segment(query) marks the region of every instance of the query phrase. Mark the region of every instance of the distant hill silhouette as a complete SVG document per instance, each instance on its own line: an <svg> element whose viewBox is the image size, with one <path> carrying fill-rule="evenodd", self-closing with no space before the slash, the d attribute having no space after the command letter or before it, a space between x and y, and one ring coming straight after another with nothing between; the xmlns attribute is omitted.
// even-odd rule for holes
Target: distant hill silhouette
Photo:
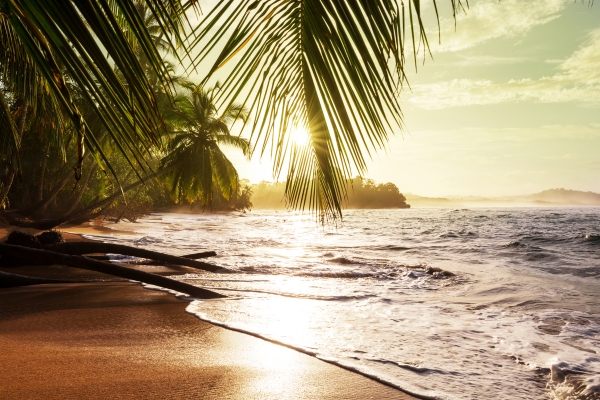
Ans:
<svg viewBox="0 0 600 400"><path fill-rule="evenodd" d="M447 198L435 197L429 197L421 196L409 193L405 194L407 200L406 201L413 206L422 207L452 207L455 205L453 200Z"/></svg>
<svg viewBox="0 0 600 400"><path fill-rule="evenodd" d="M600 194L592 192L585 192L560 188L558 189L551 189L527 196L531 201L543 203L551 203L569 205L577 205L600 206Z"/></svg>
<svg viewBox="0 0 600 400"><path fill-rule="evenodd" d="M438 207L442 208L449 207L458 207L513 206L534 206L543 207L566 206L600 206L600 193L571 190L560 188L547 190L534 194L518 196L486 197L471 196L442 198L426 197L410 194L406 194L407 201L414 207Z"/></svg>
<svg viewBox="0 0 600 400"><path fill-rule="evenodd" d="M356 177L348 188L348 201L346 205L349 209L407 208L416 207L448 208L469 207L550 207L573 206L600 206L600 193L571 190L561 188L551 189L528 195L492 197L469 196L457 197L429 197L408 193L403 195L393 183L377 183L372 180ZM285 183L263 182L251 186L253 209L286 209L283 198Z"/></svg>

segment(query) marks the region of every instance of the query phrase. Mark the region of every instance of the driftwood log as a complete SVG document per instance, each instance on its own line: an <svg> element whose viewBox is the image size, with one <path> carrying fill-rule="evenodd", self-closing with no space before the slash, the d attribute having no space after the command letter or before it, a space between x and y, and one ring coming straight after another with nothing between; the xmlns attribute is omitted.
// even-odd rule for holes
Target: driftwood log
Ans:
<svg viewBox="0 0 600 400"><path fill-rule="evenodd" d="M44 246L44 249L59 253L74 255L79 255L97 253L112 253L149 259L160 262L169 264L182 265L212 272L227 272L227 269L215 265L185 257L180 257L124 245L98 242L65 242ZM191 255L196 257L199 253Z"/></svg>
<svg viewBox="0 0 600 400"><path fill-rule="evenodd" d="M127 265L142 265L157 266L161 266L178 265L170 263L153 260L142 259L144 260L131 261L127 261ZM209 252L193 253L193 254L178 256L182 258L196 259L212 257L218 255L213 251L207 251ZM112 258L106 255L87 255L85 256L93 259L107 261L112 260ZM226 271L225 268L222 272Z"/></svg>
<svg viewBox="0 0 600 400"><path fill-rule="evenodd" d="M193 297L204 299L224 298L225 296L218 293L182 282L145 272L110 263L100 261L81 256L65 254L47 249L37 249L14 245L0 244L0 257L16 258L21 259L36 265L57 264L99 272L127 279L134 280L187 294ZM100 251L94 250L89 252L91 253ZM212 265L207 264L214 268L220 269Z"/></svg>

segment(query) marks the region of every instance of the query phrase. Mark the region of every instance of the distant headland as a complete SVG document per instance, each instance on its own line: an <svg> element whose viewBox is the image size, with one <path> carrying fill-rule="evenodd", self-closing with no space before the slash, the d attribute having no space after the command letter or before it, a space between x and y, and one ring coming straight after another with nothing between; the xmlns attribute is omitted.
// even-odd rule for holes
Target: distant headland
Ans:
<svg viewBox="0 0 600 400"><path fill-rule="evenodd" d="M492 197L469 196L457 197L426 197L408 193L404 194L408 203L415 207L434 207L438 208L471 207L500 207L504 206L509 207L553 207L576 206L600 206L600 194L598 193L564 189L565 188L558 188L527 195Z"/></svg>
<svg viewBox="0 0 600 400"><path fill-rule="evenodd" d="M357 177L348 182L347 193L347 198L344 207L348 209L405 209L411 207L407 201L405 196L401 193L396 185L390 182L384 183L378 183L373 180ZM287 209L284 197L286 183L282 182L276 183L264 181L250 186L252 207L254 209Z"/></svg>

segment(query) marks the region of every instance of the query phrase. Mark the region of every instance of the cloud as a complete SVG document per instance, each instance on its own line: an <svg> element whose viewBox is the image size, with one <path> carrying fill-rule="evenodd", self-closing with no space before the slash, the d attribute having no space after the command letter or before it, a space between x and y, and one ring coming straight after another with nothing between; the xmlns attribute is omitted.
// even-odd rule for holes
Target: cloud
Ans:
<svg viewBox="0 0 600 400"><path fill-rule="evenodd" d="M446 65L465 66L471 66L475 65L480 66L499 65L504 64L504 65L521 63L523 62L532 61L532 58L524 57L503 57L484 55L459 55L459 59L458 61L446 63Z"/></svg>
<svg viewBox="0 0 600 400"><path fill-rule="evenodd" d="M553 103L578 102L593 106L600 105L600 43L600 28L591 33L587 42L569 57L558 65L556 74L538 79L525 79L513 80L503 83L495 83L490 80L457 79L449 81L420 85L413 87L413 95L408 101L424 109L437 109L458 106L495 104L509 102L522 102L529 101L543 103Z"/></svg>
<svg viewBox="0 0 600 400"><path fill-rule="evenodd" d="M436 46L437 40L429 39L434 51L438 52L459 51L479 44L492 39L504 37L516 37L526 33L536 26L545 24L559 17L561 12L568 4L572 4L571 0L481 0L476 2L472 2L467 10L466 17L463 12L457 13L457 24L455 29L454 18L444 18L441 22L441 44ZM429 29L431 37L434 29Z"/></svg>

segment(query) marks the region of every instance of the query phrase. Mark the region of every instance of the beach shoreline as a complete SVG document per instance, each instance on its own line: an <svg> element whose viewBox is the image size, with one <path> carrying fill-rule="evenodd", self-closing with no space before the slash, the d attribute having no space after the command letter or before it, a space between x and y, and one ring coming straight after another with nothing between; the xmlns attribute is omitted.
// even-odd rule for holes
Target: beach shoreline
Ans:
<svg viewBox="0 0 600 400"><path fill-rule="evenodd" d="M189 303L164 292L143 289L140 285L93 272L58 266L6 268L1 270L27 275L53 277L57 276L99 280L104 282L34 285L0 290L0 342L4 350L0 356L0 371L4 382L0 389L0 398L163 398L322 399L414 399L409 395L371 379L282 346L254 337L222 328L200 320L184 310ZM78 240L80 235L110 228L95 227L87 226L64 228L67 240ZM161 274L178 273L166 268ZM3 234L9 233L12 227L3 227Z"/></svg>

